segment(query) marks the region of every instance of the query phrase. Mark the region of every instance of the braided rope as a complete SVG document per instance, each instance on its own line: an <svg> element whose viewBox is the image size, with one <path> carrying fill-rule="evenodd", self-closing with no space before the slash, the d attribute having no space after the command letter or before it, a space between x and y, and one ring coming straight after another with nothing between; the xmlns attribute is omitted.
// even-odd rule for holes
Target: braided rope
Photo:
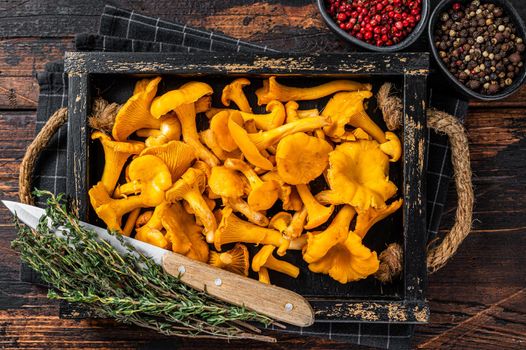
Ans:
<svg viewBox="0 0 526 350"><path fill-rule="evenodd" d="M471 231L474 196L472 185L472 176L467 135L463 126L455 117L447 113L430 108L427 112L427 126L437 132L448 136L451 149L451 156L458 199L454 225L445 235L441 242L428 250L427 255L427 268L430 274L442 268L455 253L462 242ZM385 83L380 89L377 95L378 106L382 112L384 119L389 130L395 130L401 127L402 111L402 103L398 97L390 95L391 83ZM402 270L403 251L399 244L393 243L379 255L380 267L375 277L385 283L391 281L399 275Z"/></svg>

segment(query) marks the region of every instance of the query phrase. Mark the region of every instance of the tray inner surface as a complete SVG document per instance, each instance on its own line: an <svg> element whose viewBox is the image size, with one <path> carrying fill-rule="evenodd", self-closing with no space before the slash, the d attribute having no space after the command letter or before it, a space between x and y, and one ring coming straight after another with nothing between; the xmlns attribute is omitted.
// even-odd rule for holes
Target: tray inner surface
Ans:
<svg viewBox="0 0 526 350"><path fill-rule="evenodd" d="M390 284L383 285L371 277L364 280L343 285L326 275L311 273L302 258L300 252L289 250L284 259L300 267L301 272L298 278L294 279L279 273L269 272L272 283L294 291L313 299L356 300L371 299L396 300L403 299L404 279L398 279ZM101 96L110 102L124 103L132 94L136 81L147 76L115 74L90 74L91 97ZM363 241L366 246L379 253L390 243L395 242L403 243L402 209L374 226ZM402 76L370 77L337 74L337 77L325 76L278 76L278 81L283 84L302 87L318 85L336 79L352 79L373 84L373 92L376 93L381 84L387 81L393 83L397 91L402 91ZM234 79L230 77L209 75L188 77L175 75L164 75L159 87L158 95L175 88L190 80L198 80L210 84L214 90L212 106L217 107L224 107L220 101L221 92L224 86ZM103 152L99 142L90 142L88 149L89 160L88 169L88 188L94 185L101 177L103 166ZM263 77L251 75L240 75L248 78L251 82L250 86L245 87L245 92L255 113L266 113L263 106L257 106L255 90L262 86ZM396 198L401 198L403 178L402 161L395 163L390 163L390 178L399 188ZM368 101L367 112L383 130L387 130L381 116L381 112L376 108L376 101L374 97ZM312 101L297 101L302 109L317 108L321 111L330 97ZM198 116L198 129L208 128L208 121L204 114ZM104 226L90 207L89 222ZM311 186L314 193L322 189L319 184L324 182L319 179ZM259 248L251 248L251 258ZM226 245L223 250L230 249Z"/></svg>

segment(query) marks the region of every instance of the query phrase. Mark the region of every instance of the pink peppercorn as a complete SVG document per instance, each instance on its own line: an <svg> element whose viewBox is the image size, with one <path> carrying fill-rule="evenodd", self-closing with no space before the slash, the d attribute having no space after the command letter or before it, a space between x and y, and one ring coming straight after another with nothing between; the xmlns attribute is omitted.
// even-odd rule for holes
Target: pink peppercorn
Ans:
<svg viewBox="0 0 526 350"><path fill-rule="evenodd" d="M358 39L377 46L389 46L400 42L411 33L421 18L422 4L422 0L325 0L326 7L329 14L335 21L340 28ZM460 9L460 3L454 3L453 8L458 4Z"/></svg>

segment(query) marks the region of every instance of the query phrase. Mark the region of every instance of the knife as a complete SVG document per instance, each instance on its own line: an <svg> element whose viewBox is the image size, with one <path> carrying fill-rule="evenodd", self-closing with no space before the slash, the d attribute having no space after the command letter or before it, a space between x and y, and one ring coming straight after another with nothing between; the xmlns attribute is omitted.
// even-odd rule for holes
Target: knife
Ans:
<svg viewBox="0 0 526 350"><path fill-rule="evenodd" d="M166 273L180 278L181 282L197 290L202 291L218 299L238 306L242 306L278 321L284 322L297 326L304 327L312 325L314 321L314 312L307 300L300 295L289 290L272 285L268 285L241 275L217 268L158 247L126 236L122 236L125 242L133 246L137 251L153 260L156 264L161 265ZM43 209L33 206L11 201L2 201L5 206L22 222L32 229L36 229L40 219L45 213ZM83 228L95 232L100 240L108 241L120 254L130 254L129 250L114 236L110 234L105 229L83 222L79 222ZM55 231L56 235L61 236L61 232Z"/></svg>

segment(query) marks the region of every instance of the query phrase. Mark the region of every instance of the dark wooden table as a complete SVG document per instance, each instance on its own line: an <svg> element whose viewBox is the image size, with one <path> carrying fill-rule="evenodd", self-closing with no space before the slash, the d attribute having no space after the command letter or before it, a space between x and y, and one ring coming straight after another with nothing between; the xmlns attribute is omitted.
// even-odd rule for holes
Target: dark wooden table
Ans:
<svg viewBox="0 0 526 350"><path fill-rule="evenodd" d="M466 124L469 136L476 195L475 218L473 231L447 266L429 278L428 296L431 307L431 323L418 327L413 344L417 348L502 349L526 349L526 86L511 98L495 103L472 102ZM73 34L81 32L96 32L104 1L22 0L0 2L0 199L17 199L18 167L27 146L35 135L35 110L37 105L38 87L33 75L49 61L62 58L64 51L73 50ZM93 320L66 320L58 318L58 304L47 299L44 289L19 281L20 263L18 256L10 247L15 231L7 210L2 207L0 211L0 348L37 348L54 349L67 347L90 348L220 348L317 348L349 349L350 345L300 336L282 336L276 345L241 342L229 343L168 338L138 328L121 326L109 321ZM155 16L222 31L226 34L285 50L328 52L347 49L325 26L311 1L281 1L259 2L243 0L177 1L166 0L146 1L113 0L111 4ZM450 227L455 209L455 194L451 188L442 231ZM514 0L522 15L526 17L526 5L519 0Z"/></svg>

